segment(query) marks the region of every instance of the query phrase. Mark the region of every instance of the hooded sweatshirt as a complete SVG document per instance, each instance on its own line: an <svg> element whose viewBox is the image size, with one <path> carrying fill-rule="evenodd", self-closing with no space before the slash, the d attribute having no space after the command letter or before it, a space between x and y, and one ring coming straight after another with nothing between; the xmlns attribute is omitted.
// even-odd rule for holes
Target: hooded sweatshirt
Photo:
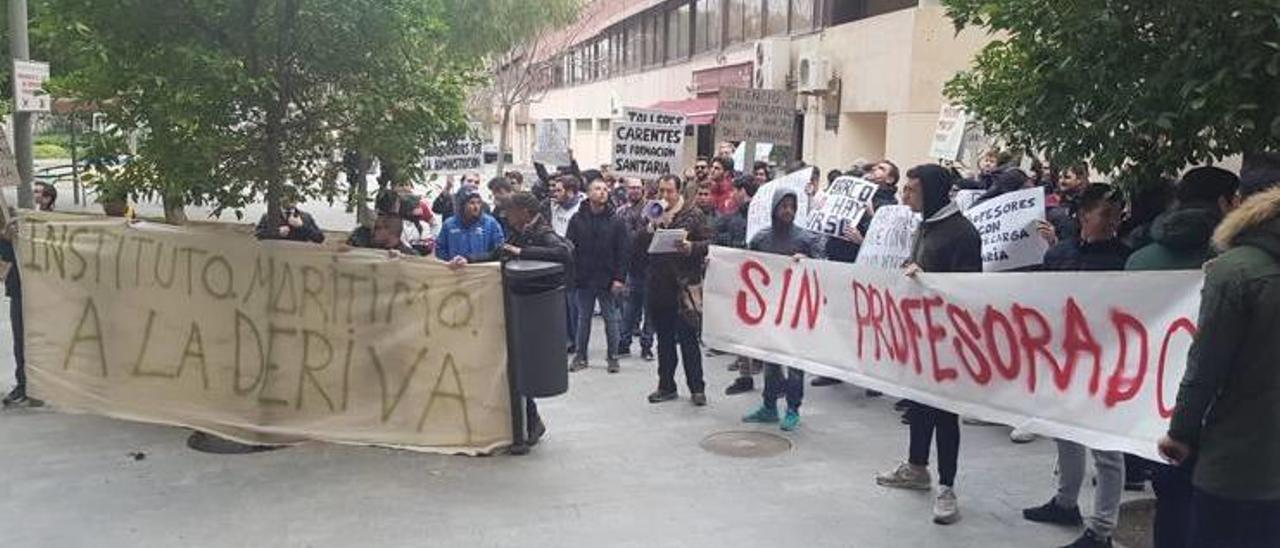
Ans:
<svg viewBox="0 0 1280 548"><path fill-rule="evenodd" d="M982 242L976 229L949 198L953 173L937 165L928 165L918 168L917 173L922 183L923 203L922 213L924 220L917 231L911 260L925 272L943 273L948 272L979 272L983 270L981 250Z"/></svg>
<svg viewBox="0 0 1280 548"><path fill-rule="evenodd" d="M570 221L577 212L584 199L583 193L577 193L567 202L562 204L552 200L548 209L552 227L555 232L562 237L566 236Z"/></svg>
<svg viewBox="0 0 1280 548"><path fill-rule="evenodd" d="M470 262L482 262L492 260L496 251L504 243L505 235L498 221L489 214L482 211L479 217L468 222L464 221L464 215L460 209L458 214L446 220L437 239L436 254L440 260L449 261L457 257L464 257ZM479 199L479 194L471 191L458 193L463 196L460 205L466 204L470 199Z"/></svg>
<svg viewBox="0 0 1280 548"><path fill-rule="evenodd" d="M788 255L801 254L811 258L825 258L822 239L815 234L797 226L793 223L782 222L778 216L779 206L784 198L789 196L798 201L798 197L794 190L784 188L774 193L772 202L771 213L772 221L771 226L763 229L754 236L749 245L749 249L773 254Z"/></svg>
<svg viewBox="0 0 1280 548"><path fill-rule="evenodd" d="M1236 500L1280 500L1280 394L1280 336L1276 336L1280 320L1280 188L1253 197L1222 221L1213 238L1222 255L1207 264L1199 318L1199 331L1190 351L1169 430L1170 437L1194 447L1198 455L1192 479L1196 487L1214 496Z"/></svg>
<svg viewBox="0 0 1280 548"><path fill-rule="evenodd" d="M1189 270L1200 269L1204 263L1214 255L1211 243L1213 231L1223 218L1217 205L1192 204L1165 214L1155 220L1151 226L1151 236L1154 242L1140 249L1129 257L1125 270Z"/></svg>

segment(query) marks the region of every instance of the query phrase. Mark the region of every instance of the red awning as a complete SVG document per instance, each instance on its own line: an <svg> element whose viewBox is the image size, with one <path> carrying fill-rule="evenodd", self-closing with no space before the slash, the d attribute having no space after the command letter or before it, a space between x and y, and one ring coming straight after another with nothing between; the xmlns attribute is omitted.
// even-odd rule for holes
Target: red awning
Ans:
<svg viewBox="0 0 1280 548"><path fill-rule="evenodd" d="M688 125L708 125L713 123L718 107L718 97L698 98L684 100L659 102L649 107L651 109L678 112L686 115Z"/></svg>

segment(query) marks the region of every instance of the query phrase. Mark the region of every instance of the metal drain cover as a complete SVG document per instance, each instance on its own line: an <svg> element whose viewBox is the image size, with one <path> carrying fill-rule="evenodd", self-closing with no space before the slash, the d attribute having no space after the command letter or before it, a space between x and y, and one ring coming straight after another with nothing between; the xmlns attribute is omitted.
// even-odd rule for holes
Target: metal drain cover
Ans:
<svg viewBox="0 0 1280 548"><path fill-rule="evenodd" d="M770 433L750 431L728 431L713 434L705 438L700 444L703 449L711 453L719 455L740 458L760 458L776 456L787 452L793 447L790 440L782 436Z"/></svg>

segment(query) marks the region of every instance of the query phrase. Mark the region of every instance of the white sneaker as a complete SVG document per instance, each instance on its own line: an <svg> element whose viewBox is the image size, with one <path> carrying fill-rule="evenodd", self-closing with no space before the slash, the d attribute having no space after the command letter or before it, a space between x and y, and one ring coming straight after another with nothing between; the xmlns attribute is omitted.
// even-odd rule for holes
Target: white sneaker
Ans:
<svg viewBox="0 0 1280 548"><path fill-rule="evenodd" d="M932 478L927 468L904 462L893 470L876 475L876 481L879 486L926 491L931 489Z"/></svg>
<svg viewBox="0 0 1280 548"><path fill-rule="evenodd" d="M1010 432L1010 441L1016 444L1023 444L1032 442L1039 438L1037 435L1028 431L1016 428Z"/></svg>
<svg viewBox="0 0 1280 548"><path fill-rule="evenodd" d="M960 517L957 498L953 488L948 486L940 486L933 507L933 520L935 524L948 525L959 521Z"/></svg>

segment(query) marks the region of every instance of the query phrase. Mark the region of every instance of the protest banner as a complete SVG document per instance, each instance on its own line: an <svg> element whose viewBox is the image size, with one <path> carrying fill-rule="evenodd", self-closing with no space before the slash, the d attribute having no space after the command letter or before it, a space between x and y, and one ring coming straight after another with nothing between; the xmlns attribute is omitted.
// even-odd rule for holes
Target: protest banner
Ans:
<svg viewBox="0 0 1280 548"><path fill-rule="evenodd" d="M1200 272L951 274L921 274L913 279L896 272L825 261L793 261L791 257L712 247L704 290L704 340L711 348L806 370L972 417L1017 426L1042 435L1071 440L1096 449L1124 451L1156 460L1155 441L1166 431L1196 325L1202 276Z"/></svg>
<svg viewBox="0 0 1280 548"><path fill-rule="evenodd" d="M339 252L322 246L285 242L256 242L251 236L216 227L178 227L104 219L32 214L21 220L17 252L23 280L28 369L34 394L63 409L133 420L190 427L246 443L311 440L396 447L432 452L477 454L490 452L511 442L501 277L495 265L475 265L457 273L423 259L389 259L384 251L358 250Z"/></svg>
<svg viewBox="0 0 1280 548"><path fill-rule="evenodd" d="M803 230L808 216L809 197L805 191L805 187L810 180L813 168L809 167L792 173L769 182L759 188L750 203L748 210L748 221L746 237L748 244L759 231L770 226L772 222L772 206L774 194L781 188L787 188L793 190L797 195L797 208L795 223L797 229Z"/></svg>
<svg viewBox="0 0 1280 548"><path fill-rule="evenodd" d="M998 272L1042 264L1049 244L1037 233L1036 222L1045 220L1045 196L1043 186L1004 194L971 207L964 213L977 229L982 239L984 272Z"/></svg>
<svg viewBox="0 0 1280 548"><path fill-rule="evenodd" d="M963 138L968 124L968 117L963 108L957 105L943 104L940 112L939 119L931 145L930 157L951 162L959 160Z"/></svg>
<svg viewBox="0 0 1280 548"><path fill-rule="evenodd" d="M552 166L562 166L570 164L571 160L570 149L570 127L569 120L539 120L535 126L535 148L532 155L534 162Z"/></svg>
<svg viewBox="0 0 1280 548"><path fill-rule="evenodd" d="M832 182L826 192L826 198L820 207L810 211L806 225L808 230L831 237L846 239L844 235L845 227L856 227L865 215L878 188L876 184L860 178L842 176Z"/></svg>
<svg viewBox="0 0 1280 548"><path fill-rule="evenodd" d="M856 265L891 270L901 270L910 259L914 237L921 221L920 215L913 212L908 206L895 205L882 207L876 210L858 253Z"/></svg>
<svg viewBox="0 0 1280 548"><path fill-rule="evenodd" d="M653 180L663 175L682 172L684 165L684 142L686 119L683 114L661 111L625 108L620 119L614 121L612 130L614 138L612 171L621 176Z"/></svg>
<svg viewBox="0 0 1280 548"><path fill-rule="evenodd" d="M478 171L484 166L483 145L479 140L471 139L460 139L437 143L427 148L424 152L423 169L429 173L456 174L469 171Z"/></svg>
<svg viewBox="0 0 1280 548"><path fill-rule="evenodd" d="M777 146L792 147L794 138L796 94L787 90L753 89L726 87L720 89L719 104L716 117L717 137L718 141L746 141L758 143L770 143Z"/></svg>

